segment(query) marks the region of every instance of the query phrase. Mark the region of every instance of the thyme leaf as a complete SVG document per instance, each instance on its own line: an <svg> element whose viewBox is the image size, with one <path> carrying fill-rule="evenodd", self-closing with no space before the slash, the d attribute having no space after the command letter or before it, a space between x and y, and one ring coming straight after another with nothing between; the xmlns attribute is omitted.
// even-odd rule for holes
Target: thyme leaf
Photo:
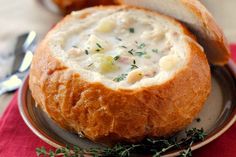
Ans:
<svg viewBox="0 0 236 157"><path fill-rule="evenodd" d="M135 56L136 55L140 57L147 54L146 52L140 52L142 51L138 52L135 52Z"/></svg>
<svg viewBox="0 0 236 157"><path fill-rule="evenodd" d="M96 43L97 47L101 49L103 49L101 45L98 43Z"/></svg>
<svg viewBox="0 0 236 157"><path fill-rule="evenodd" d="M114 37L119 41L122 41L122 39L118 37Z"/></svg>
<svg viewBox="0 0 236 157"><path fill-rule="evenodd" d="M131 66L131 70L137 69L139 67L137 65L133 64Z"/></svg>
<svg viewBox="0 0 236 157"><path fill-rule="evenodd" d="M87 55L89 54L89 53L87 49L85 51L86 56Z"/></svg>
<svg viewBox="0 0 236 157"><path fill-rule="evenodd" d="M95 63L92 63L87 66L90 67Z"/></svg>
<svg viewBox="0 0 236 157"><path fill-rule="evenodd" d="M119 47L126 48L127 48L127 47L123 45Z"/></svg>
<svg viewBox="0 0 236 157"><path fill-rule="evenodd" d="M159 52L158 49L152 49L153 54L154 53L158 53Z"/></svg>
<svg viewBox="0 0 236 157"><path fill-rule="evenodd" d="M132 33L136 32L135 31L135 29L133 28L129 28L129 32Z"/></svg>
<svg viewBox="0 0 236 157"><path fill-rule="evenodd" d="M119 59L120 58L119 54L118 56L115 56L114 59L115 61Z"/></svg>
<svg viewBox="0 0 236 157"><path fill-rule="evenodd" d="M97 52L99 52L104 49L99 43L96 43L97 48L96 51Z"/></svg>
<svg viewBox="0 0 236 157"><path fill-rule="evenodd" d="M141 49L145 47L146 46L145 43L140 43L142 44L138 45L138 49Z"/></svg>
<svg viewBox="0 0 236 157"><path fill-rule="evenodd" d="M128 74L122 74L113 79L113 81L118 82L119 82L125 79L127 75Z"/></svg>
<svg viewBox="0 0 236 157"><path fill-rule="evenodd" d="M127 52L130 53L131 55L135 55L133 53L134 50L132 49Z"/></svg>
<svg viewBox="0 0 236 157"><path fill-rule="evenodd" d="M139 67L136 65L136 61L134 60L133 59L133 64L131 64L131 70L137 69Z"/></svg>

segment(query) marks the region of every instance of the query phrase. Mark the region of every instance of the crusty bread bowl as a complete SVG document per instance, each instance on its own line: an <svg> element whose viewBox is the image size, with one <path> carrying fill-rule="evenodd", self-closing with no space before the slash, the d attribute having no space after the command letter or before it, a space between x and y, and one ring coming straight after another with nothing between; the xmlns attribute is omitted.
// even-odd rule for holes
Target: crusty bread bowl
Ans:
<svg viewBox="0 0 236 157"><path fill-rule="evenodd" d="M142 7L152 10L157 11L165 15L167 15L179 20L185 24L196 36L200 44L204 47L208 60L212 63L218 65L223 65L227 63L230 56L230 53L227 41L224 35L221 30L216 23L211 14L199 0L117 0L121 4L131 5L135 6Z"/></svg>
<svg viewBox="0 0 236 157"><path fill-rule="evenodd" d="M96 141L113 143L122 141L133 142L139 141L146 137L153 137L168 136L183 129L196 117L210 92L211 84L210 69L202 47L197 43L195 37L179 22L171 18L152 11L129 6L103 6L85 9L68 15L51 30L37 48L30 71L29 87L36 102L57 124L66 129L77 133L81 133L91 140Z"/></svg>

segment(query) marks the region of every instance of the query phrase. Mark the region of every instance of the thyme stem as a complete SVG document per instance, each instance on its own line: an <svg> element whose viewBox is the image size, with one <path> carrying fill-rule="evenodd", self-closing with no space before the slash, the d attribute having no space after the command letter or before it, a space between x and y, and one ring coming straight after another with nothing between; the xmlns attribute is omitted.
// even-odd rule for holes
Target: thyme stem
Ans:
<svg viewBox="0 0 236 157"><path fill-rule="evenodd" d="M45 147L36 148L37 157L38 156L42 156L57 157L61 156L68 157L82 157L88 155L96 157L108 156L121 157L129 157L135 153L139 153L152 154L153 157L160 157L161 155L169 150L177 149L181 149L184 148L184 150L180 153L180 157L188 157L192 156L191 149L192 144L195 142L204 140L204 138L206 135L203 129L199 129L193 128L187 131L186 132L186 136L185 138L181 140L177 140L177 137L173 137L166 139L151 139L149 138L145 140L141 143L135 144L118 144L111 148L96 148L84 149L77 147L79 146L70 147L68 146L56 149L55 151L50 150L46 151Z"/></svg>

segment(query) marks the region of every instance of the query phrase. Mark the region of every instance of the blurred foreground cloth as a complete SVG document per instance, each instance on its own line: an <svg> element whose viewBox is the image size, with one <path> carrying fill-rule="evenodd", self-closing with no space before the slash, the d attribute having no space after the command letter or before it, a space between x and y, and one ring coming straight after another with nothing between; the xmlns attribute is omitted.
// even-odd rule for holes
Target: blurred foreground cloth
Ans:
<svg viewBox="0 0 236 157"><path fill-rule="evenodd" d="M31 132L31 131L26 125L20 115L17 104L17 93L16 93L4 113L0 120L0 157L32 157L36 156L35 149L38 147L44 146L48 149L54 149L44 142ZM225 132L222 136L205 146L193 152L193 156L200 157L207 157L211 156L216 157L236 157L236 123L230 129ZM236 44L231 46L232 51L232 55L236 62Z"/></svg>

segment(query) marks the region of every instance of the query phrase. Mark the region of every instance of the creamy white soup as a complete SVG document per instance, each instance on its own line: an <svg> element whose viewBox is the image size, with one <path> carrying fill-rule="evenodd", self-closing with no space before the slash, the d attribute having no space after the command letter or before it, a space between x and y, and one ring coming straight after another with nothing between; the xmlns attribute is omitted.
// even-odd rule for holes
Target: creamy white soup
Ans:
<svg viewBox="0 0 236 157"><path fill-rule="evenodd" d="M155 84L159 84L169 79L182 67L186 64L187 53L189 49L187 42L190 38L185 36L180 27L170 19L162 16L157 16L153 13L143 11L134 9L102 9L95 11L91 9L87 9L87 11L92 13L81 20L80 18L83 12L76 12L72 13L72 17L66 23L61 25L59 30L52 32L52 37L51 46L54 50L54 54L66 64L76 70L87 80L93 82L102 82L112 88L136 88Z"/></svg>

